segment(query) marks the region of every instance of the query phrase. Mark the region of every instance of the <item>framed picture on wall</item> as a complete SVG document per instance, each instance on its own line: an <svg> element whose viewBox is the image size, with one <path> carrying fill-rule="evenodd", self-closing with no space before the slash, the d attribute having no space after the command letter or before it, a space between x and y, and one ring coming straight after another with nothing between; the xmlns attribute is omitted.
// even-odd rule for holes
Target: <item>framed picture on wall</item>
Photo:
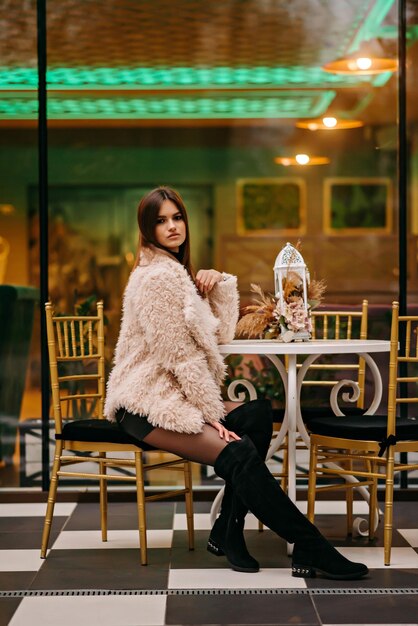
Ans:
<svg viewBox="0 0 418 626"><path fill-rule="evenodd" d="M327 234L334 235L356 235L369 233L378 234L387 234L392 233L393 196L391 179L387 178L374 177L366 178L342 178L325 178L324 185L324 229Z"/></svg>
<svg viewBox="0 0 418 626"><path fill-rule="evenodd" d="M303 178L253 178L241 179L237 181L237 230L239 235L250 236L293 235L304 234L306 230L306 186Z"/></svg>

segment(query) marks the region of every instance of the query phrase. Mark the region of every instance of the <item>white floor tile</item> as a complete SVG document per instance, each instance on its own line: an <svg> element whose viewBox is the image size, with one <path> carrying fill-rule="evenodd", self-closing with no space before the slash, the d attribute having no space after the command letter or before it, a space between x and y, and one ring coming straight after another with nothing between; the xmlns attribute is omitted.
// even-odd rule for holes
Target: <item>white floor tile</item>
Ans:
<svg viewBox="0 0 418 626"><path fill-rule="evenodd" d="M168 589L241 589L306 588L306 584L303 578L298 578L292 577L290 569L265 568L254 574L242 573L227 569L172 569L169 573Z"/></svg>
<svg viewBox="0 0 418 626"><path fill-rule="evenodd" d="M418 548L418 529L400 529L402 530L398 530L398 531L408 542L412 547L417 548Z"/></svg>
<svg viewBox="0 0 418 626"><path fill-rule="evenodd" d="M43 563L45 561L40 558L40 546L39 549L33 550L0 550L0 571L38 571Z"/></svg>
<svg viewBox="0 0 418 626"><path fill-rule="evenodd" d="M44 517L46 512L46 503L9 503L5 504L0 504L0 517ZM74 510L77 504L74 502L61 502L55 504L54 511L54 515L59 516L69 516Z"/></svg>
<svg viewBox="0 0 418 626"><path fill-rule="evenodd" d="M10 622L9 626L64 626L116 626L156 626L163 625L165 620L166 596L124 596L68 597L54 596L52 597L38 597L24 598Z"/></svg>
<svg viewBox="0 0 418 626"><path fill-rule="evenodd" d="M414 569L418 569L418 555L413 548L393 547L391 553L391 562L390 566L384 566L384 549L375 547L339 547L338 550L347 558L356 562L360 562L366 564L369 569L378 569L382 568L401 569L409 568Z"/></svg>
<svg viewBox="0 0 418 626"><path fill-rule="evenodd" d="M108 539L106 543L101 540L101 534L100 530L91 530L87 531L62 531L51 548L56 549L114 549L129 548L138 549L139 545L139 532L136 530L114 530L108 531ZM147 530L147 542L148 548L170 548L172 544L173 530Z"/></svg>
<svg viewBox="0 0 418 626"><path fill-rule="evenodd" d="M315 504L315 515L329 514L336 515L346 515L346 505L345 501L336 500L334 501L326 501L318 500ZM369 508L368 503L363 500L356 500L353 504L353 511L354 515L364 514L368 514ZM307 513L307 501L297 501L298 508L305 514Z"/></svg>

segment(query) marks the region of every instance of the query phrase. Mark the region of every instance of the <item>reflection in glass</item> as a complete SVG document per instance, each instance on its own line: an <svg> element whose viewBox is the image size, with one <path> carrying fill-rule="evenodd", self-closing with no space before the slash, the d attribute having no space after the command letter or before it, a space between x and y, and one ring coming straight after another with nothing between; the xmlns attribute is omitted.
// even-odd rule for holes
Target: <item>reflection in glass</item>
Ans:
<svg viewBox="0 0 418 626"><path fill-rule="evenodd" d="M167 184L179 189L190 214L194 268L215 267L237 275L243 305L250 303L250 283L272 291L274 258L289 238L294 244L300 236L304 258L327 282L327 306L333 303L358 305L365 297L370 303L371 326L387 336L383 312L397 293L397 107L397 74L391 70L372 75L368 68L346 74L325 71L326 65L343 58L388 58L397 64L397 0L369 0L261 2L177 0L175 13L170 0L145 3L94 1L87 3L95 23L87 18L87 5L79 0L48 4L49 232L49 294L58 310L72 313L75 304L94 296L105 302L107 356L110 360L118 332L123 289L133 263L137 244L136 209L141 196L156 185ZM37 80L34 2L10 1L0 37L0 132L1 160L0 235L10 246L4 283L36 287L39 283L39 244L37 191ZM412 215L409 263L411 298L416 300L418 232L415 117L417 36L415 3L409 3L408 52L411 141L411 189ZM39 484L40 450L36 428L24 435L27 461L23 461L16 438L11 465L0 466L0 485ZM14 421L40 417L39 319L36 308L28 364L22 373L25 391ZM197 469L196 483L211 484L211 473ZM302 165L286 159L307 154L310 163ZM322 165L314 166L313 157L323 157ZM379 51L366 52L378 43Z"/></svg>

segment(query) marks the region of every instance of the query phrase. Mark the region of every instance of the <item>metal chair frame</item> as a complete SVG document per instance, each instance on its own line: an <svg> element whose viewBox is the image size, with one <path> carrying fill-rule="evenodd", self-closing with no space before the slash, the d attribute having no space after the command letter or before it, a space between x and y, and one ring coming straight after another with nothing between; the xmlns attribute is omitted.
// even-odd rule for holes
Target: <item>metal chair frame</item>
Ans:
<svg viewBox="0 0 418 626"><path fill-rule="evenodd" d="M314 311L312 314L312 339L318 338L335 340L344 339L349 340L353 338L353 324L355 320L360 320L359 335L358 339L367 339L368 327L368 301L363 299L362 304L361 311ZM357 378L360 394L356 405L360 408L364 407L365 376L366 366L364 359L360 358L358 363L354 364L346 363L332 363L328 364L314 363L310 366L308 371L321 370L329 370L334 371L343 370L352 370L358 372ZM335 379L318 381L306 379L301 383L305 386L334 386L336 383Z"/></svg>
<svg viewBox="0 0 418 626"><path fill-rule="evenodd" d="M182 458L156 463L144 462L144 451L134 444L69 440L62 439L63 428L62 403L67 403L67 417L71 418L69 407L71 403L89 404L93 403L97 419L105 419L103 413L105 389L104 328L103 302L97 302L97 315L81 316L54 316L52 304L49 302L45 304L52 398L52 406L55 425L56 444L45 520L42 538L41 559L46 557L59 479L63 477L74 477L99 480L102 541L107 541L107 481L114 480L135 482L139 524L140 558L142 566L148 564L145 502L172 498L183 494L185 498L189 549L194 549L193 502L191 463ZM145 495L144 482L144 474L149 471L168 468L184 472L184 489L174 489L151 495ZM80 373L60 376L59 365L66 363L81 363L84 368L86 362L90 365L96 364L96 373ZM97 472L71 471L60 469L64 466L94 461L99 466ZM107 474L107 468L131 468L134 472L134 476ZM133 454L133 459L124 459L106 456L128 451ZM76 386L75 393L64 393L64 383ZM86 383L94 389L84 390ZM79 454L72 455L64 454L65 451ZM97 456L82 456L88 452ZM146 454L153 454L154 450Z"/></svg>
<svg viewBox="0 0 418 626"><path fill-rule="evenodd" d="M378 480L385 481L384 529L384 565L390 565L393 525L394 474L398 472L418 470L418 464L398 461L396 455L403 452L418 452L418 440L399 441L388 446L384 455L379 457L382 442L325 436L311 433L310 464L308 495L308 518L314 522L315 493L345 488L350 485L354 488L363 485L370 488L369 538L372 539L376 525L377 495ZM407 364L418 364L418 316L399 316L399 304L394 302L392 308L391 340L389 375L387 423L386 437L392 435L396 436L396 417L398 405L418 402L418 396L404 397L402 394L398 395L398 385L410 383L418 383L418 376L405 376L402 367L407 367ZM316 486L317 476L340 477L346 474L354 475L360 482L337 485ZM398 351L400 329L403 324L405 329L405 350L401 355ZM337 469L326 466L331 463L338 464L342 461L351 463L348 469Z"/></svg>

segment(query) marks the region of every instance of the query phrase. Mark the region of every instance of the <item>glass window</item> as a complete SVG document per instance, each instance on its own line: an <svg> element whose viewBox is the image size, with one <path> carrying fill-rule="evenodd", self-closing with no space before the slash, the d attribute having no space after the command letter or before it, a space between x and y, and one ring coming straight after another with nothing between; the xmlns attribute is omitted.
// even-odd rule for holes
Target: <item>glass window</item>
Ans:
<svg viewBox="0 0 418 626"><path fill-rule="evenodd" d="M326 304L359 305L365 297L370 302L371 332L387 337L386 312L398 292L398 205L397 72L398 2L394 0L296 0L292 2L165 0L149 2L73 1L48 4L49 291L55 308L64 313L92 297L104 300L107 321L106 338L108 369L118 334L123 290L135 258L137 243L136 208L144 192L160 184L172 185L181 193L189 210L194 268L212 267L238 275L242 306L251 302L251 283L273 290L273 262L286 241L301 242L303 256L314 276L327 281ZM0 486L40 485L40 430L34 420L40 419L39 280L39 229L38 225L36 13L33 2L7 2L6 26L0 34L0 184L0 283L28 288L14 296L22 311L16 339L0 384L14 389L11 404L0 406L1 444ZM411 200L408 258L410 294L416 300L418 216L417 209L415 109L416 9L408 2L408 45ZM211 483L211 471L196 469L195 483ZM12 337L5 327L16 317L6 308L3 341ZM270 392L276 402L283 401L281 390Z"/></svg>

